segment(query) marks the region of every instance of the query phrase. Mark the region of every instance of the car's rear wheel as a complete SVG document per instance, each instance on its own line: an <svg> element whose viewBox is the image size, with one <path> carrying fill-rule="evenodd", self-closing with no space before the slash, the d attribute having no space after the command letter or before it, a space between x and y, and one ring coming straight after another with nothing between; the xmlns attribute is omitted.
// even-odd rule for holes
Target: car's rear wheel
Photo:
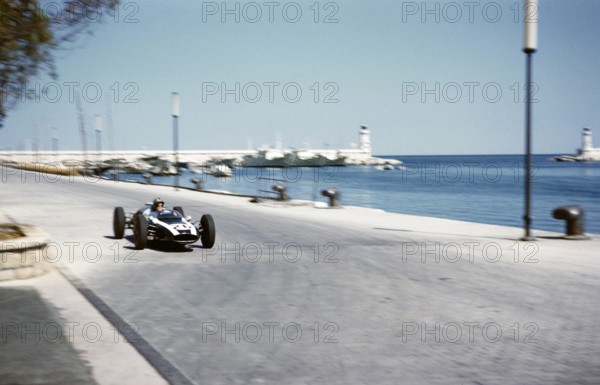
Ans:
<svg viewBox="0 0 600 385"><path fill-rule="evenodd" d="M216 232L215 227L214 220L210 214L206 214L201 217L200 223L201 227L201 241L204 248L212 248L214 244Z"/></svg>
<svg viewBox="0 0 600 385"><path fill-rule="evenodd" d="M134 220L134 242L136 249L142 250L146 247L147 243L147 222L145 217L141 214L137 214Z"/></svg>
<svg viewBox="0 0 600 385"><path fill-rule="evenodd" d="M125 229L125 224L126 220L124 211L122 207L115 207L113 217L113 225L114 237L117 239L122 239L124 235Z"/></svg>
<svg viewBox="0 0 600 385"><path fill-rule="evenodd" d="M185 217L184 211L182 207L180 206L176 206L172 209L180 213L182 217Z"/></svg>

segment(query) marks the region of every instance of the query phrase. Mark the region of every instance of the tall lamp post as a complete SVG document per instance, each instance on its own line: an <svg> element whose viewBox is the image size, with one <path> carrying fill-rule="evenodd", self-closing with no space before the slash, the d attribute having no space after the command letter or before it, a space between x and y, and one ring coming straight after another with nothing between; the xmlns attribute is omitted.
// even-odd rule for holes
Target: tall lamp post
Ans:
<svg viewBox="0 0 600 385"><path fill-rule="evenodd" d="M96 146L97 158L99 162L102 160L101 151L102 151L101 126L102 124L101 119L102 121L101 116L96 114L95 117L95 134L96 132L95 138Z"/></svg>
<svg viewBox="0 0 600 385"><path fill-rule="evenodd" d="M525 179L525 212L523 216L525 230L525 234L522 240L527 241L536 240L531 235L531 223L532 221L531 210L531 133L532 129L531 124L531 99L533 87L532 86L532 55L537 50L538 20L538 0L525 0L524 27L524 46L523 50L526 55L526 111L525 115L526 131Z"/></svg>
<svg viewBox="0 0 600 385"><path fill-rule="evenodd" d="M54 127L52 127L52 150L54 154L55 160L58 158L58 128Z"/></svg>
<svg viewBox="0 0 600 385"><path fill-rule="evenodd" d="M173 128L173 147L175 166L176 170L175 179L175 188L177 189L179 185L178 155L178 118L180 114L179 97L178 93L174 92L172 94L172 106Z"/></svg>

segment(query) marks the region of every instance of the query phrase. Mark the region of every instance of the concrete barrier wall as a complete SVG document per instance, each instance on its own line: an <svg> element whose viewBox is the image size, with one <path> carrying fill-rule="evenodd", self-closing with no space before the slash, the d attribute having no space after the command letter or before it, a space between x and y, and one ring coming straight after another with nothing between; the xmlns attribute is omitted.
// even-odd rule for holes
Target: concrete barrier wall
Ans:
<svg viewBox="0 0 600 385"><path fill-rule="evenodd" d="M22 231L24 236L12 239L0 241L0 281L30 278L44 274L50 270L51 266L47 261L51 257L48 253L47 246L50 241L49 235L39 228L32 225L23 225L19 224L18 228Z"/></svg>

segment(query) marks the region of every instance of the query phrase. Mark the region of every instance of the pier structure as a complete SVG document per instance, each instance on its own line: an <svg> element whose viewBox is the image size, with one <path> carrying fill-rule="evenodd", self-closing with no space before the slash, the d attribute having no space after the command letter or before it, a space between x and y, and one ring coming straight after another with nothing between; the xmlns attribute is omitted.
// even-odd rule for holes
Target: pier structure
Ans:
<svg viewBox="0 0 600 385"><path fill-rule="evenodd" d="M96 151L64 150L40 151L36 150L22 151L0 151L0 163L24 163L37 162L41 163L90 162L99 162L118 159L127 162L132 162L147 157L158 157L169 160L173 159L173 150L124 150L106 151L97 147ZM369 165L384 164L390 160L372 157L371 146L371 131L365 126L361 126L359 133L359 148L341 149L313 149L301 150L306 154L320 155L332 159L344 156L346 165ZM259 150L178 150L178 158L180 162L199 164L222 160L236 160L240 161L246 156L252 156L257 154Z"/></svg>

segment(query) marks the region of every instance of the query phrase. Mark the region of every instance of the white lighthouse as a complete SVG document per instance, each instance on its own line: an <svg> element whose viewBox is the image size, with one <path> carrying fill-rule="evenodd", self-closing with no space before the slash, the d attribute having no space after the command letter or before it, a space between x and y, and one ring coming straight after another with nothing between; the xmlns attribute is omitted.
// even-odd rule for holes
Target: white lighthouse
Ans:
<svg viewBox="0 0 600 385"><path fill-rule="evenodd" d="M588 128L584 128L582 135L582 147L578 151L577 160L588 161L600 161L600 148L594 148L592 141L592 131Z"/></svg>
<svg viewBox="0 0 600 385"><path fill-rule="evenodd" d="M370 135L370 131L366 126L362 125L359 132L359 141L360 145L359 146L360 150L366 153L366 155L371 156L371 148Z"/></svg>
<svg viewBox="0 0 600 385"><path fill-rule="evenodd" d="M592 148L593 148L592 141L592 134L590 129L589 128L585 128L583 129L582 138L582 150L588 150Z"/></svg>

